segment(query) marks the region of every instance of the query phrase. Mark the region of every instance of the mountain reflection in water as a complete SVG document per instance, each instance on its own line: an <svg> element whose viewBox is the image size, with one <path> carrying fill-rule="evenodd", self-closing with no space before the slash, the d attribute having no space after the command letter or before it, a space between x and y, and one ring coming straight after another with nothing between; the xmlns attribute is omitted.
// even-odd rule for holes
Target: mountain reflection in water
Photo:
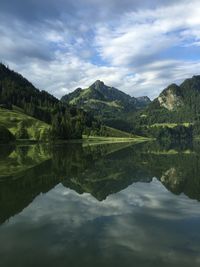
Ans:
<svg viewBox="0 0 200 267"><path fill-rule="evenodd" d="M16 255L12 255L13 261L6 256L6 254L24 253L24 246L26 242L47 242L46 246L51 246L40 263L29 254L23 256L20 266L43 266L48 263L49 266L62 266L66 261L74 266L123 266L129 266L133 260L139 266L154 266L157 262L161 266L187 266L191 260L194 267L199 261L200 235L195 233L200 221L199 215L200 207L198 202L193 200L200 200L200 152L197 145L193 148L175 148L165 149L154 143L146 143L134 145L122 143L121 144L99 145L93 146L78 144L56 145L58 146L41 145L10 147L0 147L0 224L0 247L11 238L14 243L0 250L0 255L6 266L12 266ZM27 239L25 243L18 241L20 233ZM45 232L46 241L40 241L39 233L43 236ZM36 243L30 247L38 253ZM146 255L143 260L140 254L145 250ZM32 237L38 226L40 230L34 237ZM97 253L108 251L103 257ZM80 257L80 261L75 255L74 248ZM68 233L68 240L61 233ZM68 251L68 255L63 254L66 247ZM133 242L132 235L133 231L136 242ZM50 251L58 254L49 256ZM43 224L47 226L46 230L41 228ZM57 245L54 249L52 241ZM49 233L50 229L56 231ZM194 242L190 244L191 237ZM17 252L12 252L14 247ZM110 241L114 242L112 247ZM186 230L187 235L183 236Z"/></svg>

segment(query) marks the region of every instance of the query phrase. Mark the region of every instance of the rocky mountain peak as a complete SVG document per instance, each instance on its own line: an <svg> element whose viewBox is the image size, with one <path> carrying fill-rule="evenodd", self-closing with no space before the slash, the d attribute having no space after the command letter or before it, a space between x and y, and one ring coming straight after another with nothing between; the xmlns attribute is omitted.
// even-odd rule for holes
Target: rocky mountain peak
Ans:
<svg viewBox="0 0 200 267"><path fill-rule="evenodd" d="M79 88L73 92L69 94L62 97L61 102L76 105L86 110L91 110L99 113L100 115L105 114L105 117L114 116L117 111L117 115L118 114L126 112L133 112L146 106L152 101L147 97L142 97L138 99L133 97L114 87L108 86L101 80L96 80L92 85L87 88L83 89Z"/></svg>
<svg viewBox="0 0 200 267"><path fill-rule="evenodd" d="M172 84L166 88L159 96L157 99L161 107L163 107L171 111L178 107L182 106L183 102L182 99L182 95L181 88L175 84Z"/></svg>
<svg viewBox="0 0 200 267"><path fill-rule="evenodd" d="M140 96L142 97L138 97L136 98L138 102L143 103L147 103L145 104L151 103L151 101L149 97L147 96Z"/></svg>
<svg viewBox="0 0 200 267"><path fill-rule="evenodd" d="M99 81L101 80L97 80L89 87L97 90L101 90L102 88L106 87L104 83L105 82Z"/></svg>

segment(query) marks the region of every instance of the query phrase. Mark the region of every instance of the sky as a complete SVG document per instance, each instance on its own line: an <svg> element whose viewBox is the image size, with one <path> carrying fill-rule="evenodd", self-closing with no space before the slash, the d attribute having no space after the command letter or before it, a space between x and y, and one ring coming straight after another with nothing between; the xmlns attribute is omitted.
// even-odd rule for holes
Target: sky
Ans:
<svg viewBox="0 0 200 267"><path fill-rule="evenodd" d="M172 83L180 83L185 79L200 74L200 0L194 0L114 0L0 0L0 61L8 65L12 69L22 74L38 88L49 92L59 98L63 95L72 91L78 87L85 88L98 79L103 81L107 85L116 87L124 92L136 97L146 95L153 99L167 86Z"/></svg>

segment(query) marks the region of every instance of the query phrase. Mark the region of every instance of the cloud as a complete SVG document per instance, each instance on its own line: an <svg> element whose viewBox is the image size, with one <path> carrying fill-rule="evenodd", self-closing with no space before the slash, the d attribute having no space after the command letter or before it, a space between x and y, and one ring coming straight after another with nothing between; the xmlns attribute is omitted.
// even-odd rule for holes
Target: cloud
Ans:
<svg viewBox="0 0 200 267"><path fill-rule="evenodd" d="M100 55L111 64L116 65L127 65L129 64L136 67L151 62L157 58L162 57L161 53L170 48L176 48L181 49L181 46L193 38L196 41L200 39L200 20L199 16L200 6L196 1L187 4L177 5L163 8L159 8L152 10L147 10L135 12L131 12L123 16L114 27L105 25L98 25L96 40Z"/></svg>
<svg viewBox="0 0 200 267"><path fill-rule="evenodd" d="M1 8L1 13L15 17L25 21L37 22L43 20L52 20L64 18L72 18L74 22L74 20L79 19L84 20L84 22L92 21L94 22L103 20L110 20L111 18L115 18L121 14L127 12L131 10L137 10L141 8L154 8L157 6L164 6L169 5L172 3L183 2L182 0L178 1L170 0L155 0L150 2L149 0L139 1L141 0L124 0L123 2L120 0L79 0L75 1L67 0L42 0L44 1L36 0L15 0L14 2L11 0L1 0L0 6Z"/></svg>
<svg viewBox="0 0 200 267"><path fill-rule="evenodd" d="M177 265L186 266L190 265L199 266L199 236L198 232L199 222L199 203L184 196L176 196L167 191L155 178L152 183L137 183L116 194L110 195L106 200L99 202L88 194L79 195L71 190L59 185L47 193L39 196L26 208L20 213L1 226L0 232L1 256L2 265L12 265L15 260L25 266L29 262L37 263L37 258L41 264L41 259L45 260L50 264L63 258L63 262L70 262L75 266L86 261L88 266L94 266L94 261L99 262L101 266L109 262L114 265L116 259L119 266L130 266L130 261L136 263L138 267L147 262L153 266L159 262L166 265ZM8 253L13 257L7 257Z"/></svg>
<svg viewBox="0 0 200 267"><path fill-rule="evenodd" d="M10 66L14 69L16 69L26 77L29 77L30 81L34 83L37 87L42 88L46 88L50 92L60 98L63 94L68 93L79 86L85 88L92 84L95 80L99 79L103 80L108 84L114 85L114 80L116 83L120 83L120 80L124 78L128 70L114 67L101 66L97 66L89 62L85 61L74 55L70 53L57 53L55 60L49 63L41 60L32 61L30 65L28 61L19 66L18 64L13 64Z"/></svg>
<svg viewBox="0 0 200 267"><path fill-rule="evenodd" d="M133 1L127 0L122 2L117 0L105 1L80 0L76 1L67 1L61 0L55 1L23 0L13 2L2 0L0 4L0 59L22 74L38 87L42 89L47 90L58 97L73 90L78 87L87 87L97 79L101 79L109 85L114 86L127 93L134 96L147 95L153 98L170 83L175 82L179 83L184 79L198 73L199 66L200 38L200 6L199 1L148 1Z"/></svg>

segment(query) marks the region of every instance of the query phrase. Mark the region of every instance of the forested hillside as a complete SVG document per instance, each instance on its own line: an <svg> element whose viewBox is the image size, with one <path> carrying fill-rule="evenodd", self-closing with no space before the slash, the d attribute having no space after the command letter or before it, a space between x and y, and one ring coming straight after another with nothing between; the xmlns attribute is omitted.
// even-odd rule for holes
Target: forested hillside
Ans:
<svg viewBox="0 0 200 267"><path fill-rule="evenodd" d="M107 136L116 131L104 130L109 128L103 127L102 120L94 115L92 110L85 110L79 105L71 105L67 103L64 103L59 100L45 91L41 91L33 86L29 81L19 74L0 63L0 124L10 130L15 136L18 139L49 140L55 140L59 139L63 140L70 139L81 139L83 134L87 135L103 135ZM125 132L123 136L127 136ZM125 93L119 92L123 95Z"/></svg>
<svg viewBox="0 0 200 267"><path fill-rule="evenodd" d="M10 128L12 128L15 133L20 126L15 124L20 121L23 116L23 123L28 132L32 132L28 129L31 127L34 128L35 123L30 126L30 120L28 116L30 116L40 121L38 124L42 121L49 125L49 139L66 139L81 138L84 129L94 127L96 125L92 115L83 111L82 109L74 107L70 107L66 104L64 105L56 98L45 91L41 91L36 88L27 80L19 74L11 70L3 64L0 64L0 98L1 118L4 122L8 119L7 123L11 123ZM36 134L30 133L31 137ZM11 112L13 113L11 117Z"/></svg>
<svg viewBox="0 0 200 267"><path fill-rule="evenodd" d="M92 112L97 119L101 121L106 125L117 129L130 132L133 128L131 124L128 119L130 117L136 112L141 109L149 105L150 101L149 97L142 97L136 98L129 95L113 87L105 85L102 81L98 80L86 89L78 88L74 91L66 95L61 98L61 102L68 105L72 106L76 106L88 112Z"/></svg>
<svg viewBox="0 0 200 267"><path fill-rule="evenodd" d="M188 135L188 139L192 136L200 136L200 76L194 76L191 78L186 80L179 86L175 84L172 84L162 91L158 97L147 107L145 109L138 112L132 117L133 126L135 133L144 135L153 136L158 136L162 135L166 137L167 135L169 136L173 135L177 138L177 131L181 131L180 134L184 140Z"/></svg>
<svg viewBox="0 0 200 267"><path fill-rule="evenodd" d="M162 123L170 122L173 123L181 123L188 122L192 123L200 120L200 76L194 76L191 78L186 80L179 86L175 84L172 84L162 91L160 95L144 110L139 113L141 122L145 124Z"/></svg>
<svg viewBox="0 0 200 267"><path fill-rule="evenodd" d="M191 139L193 135L200 135L200 76L195 76L184 81L180 86L172 84L162 91L160 95L152 102L146 97L134 98L115 88L107 86L102 82L98 80L88 88L84 89L79 88L59 100L45 91L41 91L33 86L29 81L19 74L11 70L3 64L0 64L0 123L14 134L17 139L52 140L80 139L83 135L88 136L110 136L119 135L119 131L113 130L112 128L120 130L120 135L128 136L124 131L129 132L129 134L157 138L166 142L173 137L180 140L185 139Z"/></svg>

